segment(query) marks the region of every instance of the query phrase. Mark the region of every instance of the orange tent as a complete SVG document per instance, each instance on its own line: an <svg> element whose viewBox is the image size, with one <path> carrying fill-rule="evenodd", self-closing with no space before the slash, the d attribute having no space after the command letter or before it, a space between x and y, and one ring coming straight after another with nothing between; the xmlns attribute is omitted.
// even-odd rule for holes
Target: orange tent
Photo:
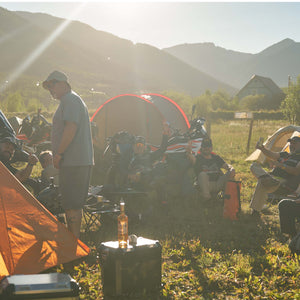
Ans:
<svg viewBox="0 0 300 300"><path fill-rule="evenodd" d="M180 130L181 134L187 132L190 127L190 124L186 115L182 109L176 102L169 98L165 96L158 94L153 93L150 93L141 95L144 98L151 101L159 110L167 121L170 123L171 127Z"/></svg>
<svg viewBox="0 0 300 300"><path fill-rule="evenodd" d="M34 274L57 265L68 262L87 255L90 251L88 247L79 240L44 207L33 197L30 193L9 171L0 161L0 279L7 275L22 274Z"/></svg>
<svg viewBox="0 0 300 300"><path fill-rule="evenodd" d="M119 131L124 130L128 131L130 134L143 136L146 139L147 143L158 145L161 143L164 117L157 107L150 101L140 96L132 94L126 94L122 95L119 95L108 100L100 106L91 118L91 121L95 123L97 127L97 133L94 139L94 145L100 149L104 149L106 144L106 138L110 137Z"/></svg>

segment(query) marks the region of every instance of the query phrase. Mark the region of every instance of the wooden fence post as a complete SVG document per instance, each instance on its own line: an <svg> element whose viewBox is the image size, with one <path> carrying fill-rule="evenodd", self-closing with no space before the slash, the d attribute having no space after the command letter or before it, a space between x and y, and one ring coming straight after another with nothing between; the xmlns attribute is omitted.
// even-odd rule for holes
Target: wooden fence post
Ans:
<svg viewBox="0 0 300 300"><path fill-rule="evenodd" d="M249 153L250 143L252 134L253 122L255 120L251 119L249 130L247 145L247 147L246 152L248 156Z"/></svg>
<svg viewBox="0 0 300 300"><path fill-rule="evenodd" d="M236 112L234 117L236 118L234 119L250 119L250 125L248 137L246 152L248 156L249 153L250 143L252 134L253 122L253 113L251 112Z"/></svg>

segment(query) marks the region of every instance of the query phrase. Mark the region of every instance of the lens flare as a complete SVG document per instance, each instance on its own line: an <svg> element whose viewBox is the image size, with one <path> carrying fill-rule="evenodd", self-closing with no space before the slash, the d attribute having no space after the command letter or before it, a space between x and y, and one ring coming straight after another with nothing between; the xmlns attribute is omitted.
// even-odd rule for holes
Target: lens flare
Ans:
<svg viewBox="0 0 300 300"><path fill-rule="evenodd" d="M25 60L25 61L18 66L12 73L8 75L8 77L4 79L4 81L0 83L0 93L4 92L8 87L10 85L37 59L55 40L67 27L72 21L82 10L87 3L88 2L83 2L85 3L78 3L78 6L75 7L74 10L70 12L70 14L67 19L58 26L51 34L51 35L42 42Z"/></svg>

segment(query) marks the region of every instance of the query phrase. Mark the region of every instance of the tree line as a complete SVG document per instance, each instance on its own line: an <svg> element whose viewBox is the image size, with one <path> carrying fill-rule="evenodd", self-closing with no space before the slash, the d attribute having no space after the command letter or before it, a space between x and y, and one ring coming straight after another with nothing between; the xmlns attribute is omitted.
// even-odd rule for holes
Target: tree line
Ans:
<svg viewBox="0 0 300 300"><path fill-rule="evenodd" d="M241 100L236 97L232 97L223 91L212 92L208 90L200 96L193 97L186 94L174 91L164 91L161 94L175 101L184 111L189 116L191 116L193 105L195 108L195 114L204 117L209 117L210 112L223 111L271 111L281 110L285 117L293 124L300 124L300 74L295 83L291 82L288 88L283 89L287 97L280 103L275 103L263 95L252 95L245 97ZM8 91L0 96L0 109L5 112L35 112L40 108L44 111L53 112L58 104L53 101L45 101L44 91L37 90L36 94L22 89L23 90ZM90 105L85 94L82 98L87 101L87 105Z"/></svg>

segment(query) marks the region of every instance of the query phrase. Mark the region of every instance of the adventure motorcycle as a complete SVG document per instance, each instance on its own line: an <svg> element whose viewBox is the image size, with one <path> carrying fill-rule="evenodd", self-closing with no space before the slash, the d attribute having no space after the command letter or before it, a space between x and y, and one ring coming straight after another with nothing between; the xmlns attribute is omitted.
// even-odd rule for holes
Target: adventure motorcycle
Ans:
<svg viewBox="0 0 300 300"><path fill-rule="evenodd" d="M171 137L168 141L168 145L164 155L164 161L156 165L156 168L161 168L160 177L164 179L164 184L174 186L169 189L173 191L175 186L177 191L182 195L187 195L193 193L194 191L193 179L188 172L191 167L191 163L186 155L186 149L191 143L193 155L196 155L200 151L202 140L209 137L204 126L205 120L206 119L198 117L190 121L190 127L188 131L182 134L177 130L172 130L174 131ZM157 148L152 146L150 147L155 150Z"/></svg>
<svg viewBox="0 0 300 300"><path fill-rule="evenodd" d="M167 149L165 152L166 155L171 154L182 153L186 153L186 148L190 142L192 145L192 150L194 154L198 153L201 147L202 140L209 137L206 130L204 126L205 122L205 119L199 117L190 121L190 127L187 132L183 133L176 129L172 128L170 129L174 132L170 138L169 137ZM152 151L158 150L158 146L150 145Z"/></svg>
<svg viewBox="0 0 300 300"><path fill-rule="evenodd" d="M15 139L17 146L15 150L14 155L11 159L10 161L11 163L24 162L28 162L28 158L29 156L28 152L23 149L23 141L19 140L16 136L15 132L8 120L6 118L2 111L0 109L0 140L6 137L11 137ZM39 180L34 179L32 178L28 178L23 184L35 195L41 190Z"/></svg>
<svg viewBox="0 0 300 300"><path fill-rule="evenodd" d="M22 140L28 149L32 148L31 152L34 152L37 156L43 151L51 149L51 144L50 140L51 128L52 126L41 113L41 110L39 109L37 114L36 114L31 117L28 115L23 119L17 135L18 140Z"/></svg>
<svg viewBox="0 0 300 300"><path fill-rule="evenodd" d="M113 188L118 189L126 187L128 184L128 168L131 161L133 157L133 146L136 140L135 137L126 131L122 131L117 133L113 136L107 139L107 146L103 154L104 158L110 151L111 156L110 161L111 159L111 165L106 173L105 184L107 185L111 185Z"/></svg>
<svg viewBox="0 0 300 300"><path fill-rule="evenodd" d="M171 128L173 132L167 143L167 148L164 153L164 158L158 163L154 164L151 169L147 166L142 166L138 169L135 170L139 177L142 174L149 185L154 181L158 181L164 179L165 182L181 184L183 189L182 191L184 194L186 189L191 190L192 183L190 184L187 183L186 174L187 170L192 166L186 156L186 148L191 142L193 154L197 154L200 149L202 140L209 137L204 126L205 119L201 118L196 118L190 122L190 129L185 133L181 134L178 130ZM130 171L129 166L134 157L133 146L143 137L136 137L125 131L122 131L117 133L112 137L108 139L108 144L104 152L104 156L111 150L111 165L106 175L106 179L105 183L111 185L115 188L118 189L126 187L132 187L128 179L128 175ZM159 146L147 144L147 148L146 152L153 152L158 150Z"/></svg>
<svg viewBox="0 0 300 300"><path fill-rule="evenodd" d="M4 114L0 109L0 140L3 138L8 137L12 137L16 139L17 145L14 155L11 160L11 162L18 162L16 161L23 162L27 162L29 154L25 151L22 148L23 144L22 141L21 141L16 138L16 134L14 130Z"/></svg>

